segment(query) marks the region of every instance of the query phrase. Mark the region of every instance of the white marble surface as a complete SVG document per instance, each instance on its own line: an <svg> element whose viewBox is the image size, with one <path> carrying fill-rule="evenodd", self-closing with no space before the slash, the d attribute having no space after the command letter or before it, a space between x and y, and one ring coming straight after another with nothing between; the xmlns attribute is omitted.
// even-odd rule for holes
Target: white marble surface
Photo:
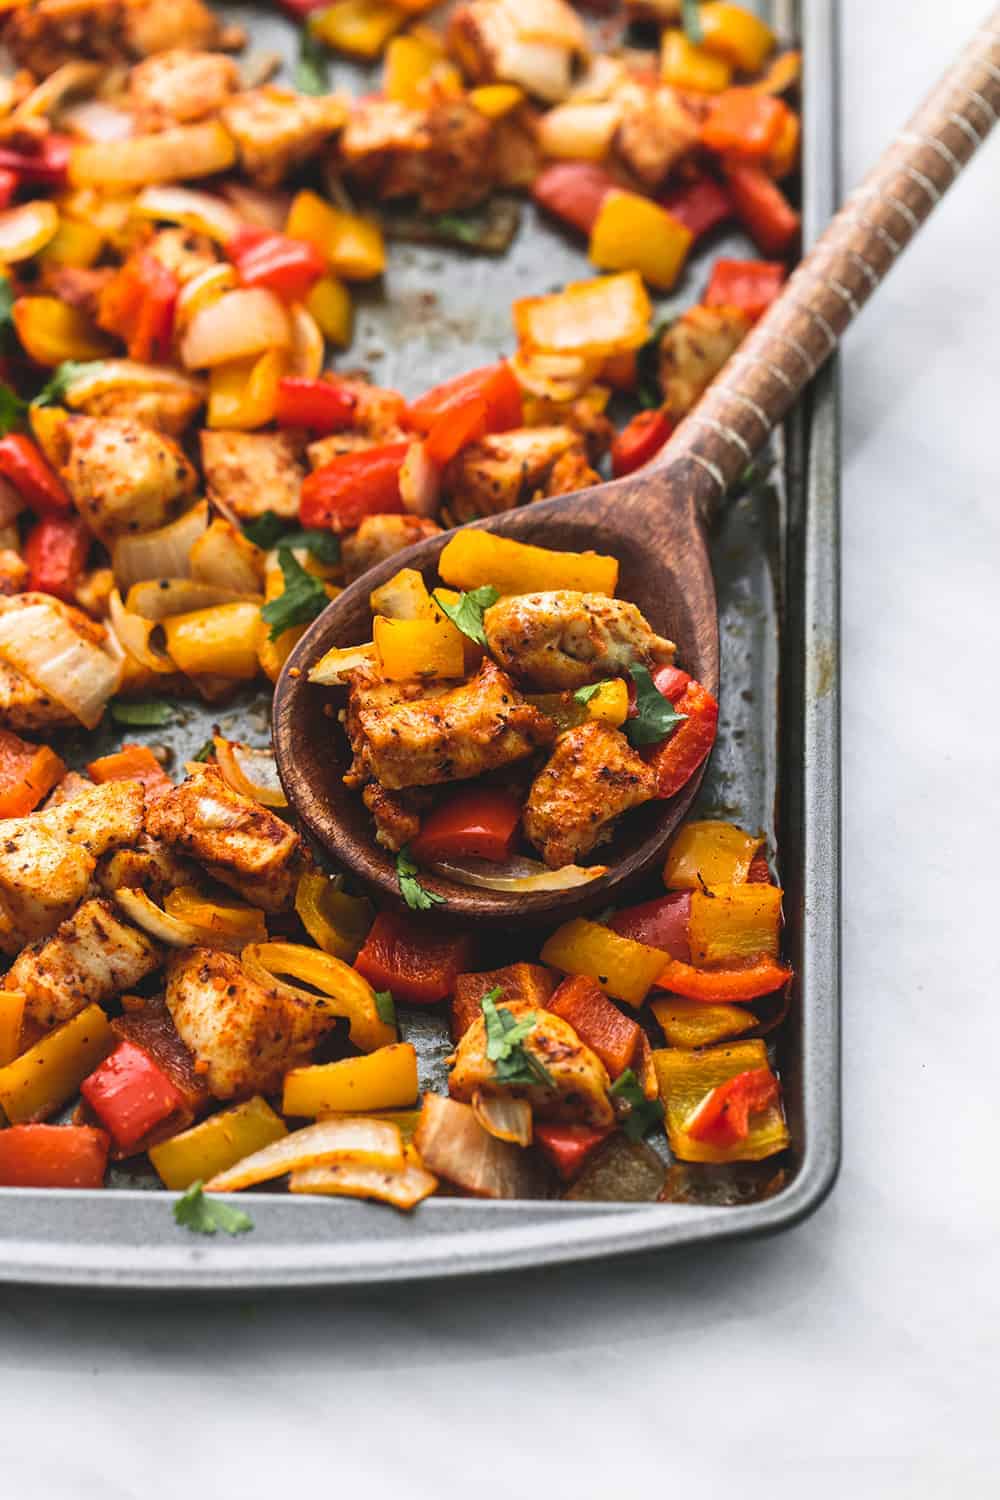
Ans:
<svg viewBox="0 0 1000 1500"><path fill-rule="evenodd" d="M997 1493L998 1192L996 1079L1000 1042L996 955L998 489L996 443L1000 350L997 243L1000 238L1000 140L969 170L847 342L845 432L846 1154L838 1189L812 1221L776 1240L643 1261L410 1291L159 1305L0 1291L0 1492L14 1500L163 1500L207 1494L255 1499L291 1493L407 1497L642 1494L765 1495L936 1497L951 1489L975 1499ZM987 0L844 0L844 180L853 182L978 19Z"/></svg>

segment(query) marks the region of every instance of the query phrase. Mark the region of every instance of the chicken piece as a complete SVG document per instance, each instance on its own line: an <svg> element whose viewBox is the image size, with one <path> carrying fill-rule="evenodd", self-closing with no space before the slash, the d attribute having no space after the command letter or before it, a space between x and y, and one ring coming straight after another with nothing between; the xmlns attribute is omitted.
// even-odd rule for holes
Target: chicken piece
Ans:
<svg viewBox="0 0 1000 1500"><path fill-rule="evenodd" d="M357 531L344 537L342 543L342 555L347 581L353 581L369 569L408 547L439 533L441 528L432 520L414 515L387 515L370 516L363 519Z"/></svg>
<svg viewBox="0 0 1000 1500"><path fill-rule="evenodd" d="M307 454L312 469L321 468L332 459L346 452L362 451L367 448L412 439L412 432L401 425L406 406L404 397L397 391L375 385L363 379L338 376L337 387L353 398L355 403L350 429L319 440L308 445Z"/></svg>
<svg viewBox="0 0 1000 1500"><path fill-rule="evenodd" d="M20 732L45 730L79 725L75 716L39 689L24 675L0 661L0 726Z"/></svg>
<svg viewBox="0 0 1000 1500"><path fill-rule="evenodd" d="M0 549L0 594L10 597L20 593L26 589L29 571L28 566L18 552L10 548Z"/></svg>
<svg viewBox="0 0 1000 1500"><path fill-rule="evenodd" d="M195 48L232 47L242 45L242 33L237 27L225 26L201 0L34 0L11 11L3 41L16 60L42 79L64 64L83 58L109 63L121 62L181 46Z"/></svg>
<svg viewBox="0 0 1000 1500"><path fill-rule="evenodd" d="M147 832L171 848L183 851L201 863L208 874L236 890L253 904L273 913L291 908L300 867L300 837L288 824L264 807L230 788L216 766L206 764L176 787L157 798L147 811Z"/></svg>
<svg viewBox="0 0 1000 1500"><path fill-rule="evenodd" d="M238 146L241 169L261 187L277 187L291 170L318 153L346 120L345 102L336 95L310 96L274 86L268 86L236 96L221 110L221 119Z"/></svg>
<svg viewBox="0 0 1000 1500"><path fill-rule="evenodd" d="M74 400L74 408L93 418L108 418L133 423L137 422L174 437L179 437L187 429L204 402L204 393L196 387L165 386L159 389L120 388L98 391L82 400Z"/></svg>
<svg viewBox="0 0 1000 1500"><path fill-rule="evenodd" d="M203 947L173 955L168 968L166 1003L181 1038L196 1058L195 1067L217 1099L228 1099L279 1092L285 1072L307 1061L316 1045L335 1023L335 1017L318 1004L314 1007L291 996L284 988L263 986L246 973L236 956Z"/></svg>
<svg viewBox="0 0 1000 1500"><path fill-rule="evenodd" d="M42 819L35 816L0 821L0 951L14 956L27 944L48 936L74 911L86 893L95 861L83 847L73 844L42 827Z"/></svg>
<svg viewBox="0 0 1000 1500"><path fill-rule="evenodd" d="M129 78L129 104L138 116L138 132L157 130L176 123L187 123L207 118L217 112L231 95L239 91L241 84L239 70L235 62L224 54L176 48L150 57L132 69Z"/></svg>
<svg viewBox="0 0 1000 1500"><path fill-rule="evenodd" d="M544 1009L555 988L555 977L550 969L536 963L518 962L498 969L460 974L456 977L450 1011L450 1028L452 1041L456 1044L482 1012L482 999L497 989L501 992L493 997L498 1004L508 1005L513 1001Z"/></svg>
<svg viewBox="0 0 1000 1500"><path fill-rule="evenodd" d="M554 103L566 97L571 89L573 61L588 54L586 33L578 14L563 0L532 0L529 6L522 0L473 0L452 12L447 33L448 48L458 59L464 72L476 82L507 82L517 84L533 95Z"/></svg>
<svg viewBox="0 0 1000 1500"><path fill-rule="evenodd" d="M49 937L22 950L3 981L3 988L22 991L26 998L26 1015L46 1029L64 1022L91 1003L104 1004L123 991L128 990L161 965L164 956L160 945L120 918L111 901L90 898Z"/></svg>
<svg viewBox="0 0 1000 1500"><path fill-rule="evenodd" d="M180 886L198 884L199 869L164 843L143 833L135 841L133 846L110 853L99 861L95 874L95 879L101 890L110 895L117 889L137 889L145 891L151 899L161 904L164 896L170 891Z"/></svg>
<svg viewBox="0 0 1000 1500"><path fill-rule="evenodd" d="M529 427L488 435L478 442L467 444L445 468L442 483L449 518L455 524L511 509L530 498L539 498L549 493L547 483L555 464L564 454L575 452L585 457L585 447L582 438L571 426Z"/></svg>
<svg viewBox="0 0 1000 1500"><path fill-rule="evenodd" d="M212 241L207 237L187 228L176 226L160 230L143 248L143 255L150 255L162 266L173 273L182 286L219 263Z"/></svg>
<svg viewBox="0 0 1000 1500"><path fill-rule="evenodd" d="M421 211L433 215L470 207L483 201L491 192L495 179L494 126L481 112L464 100L452 98L424 111L424 132L427 138L426 150L407 149L390 156L379 184L379 196L384 198L417 197Z"/></svg>
<svg viewBox="0 0 1000 1500"><path fill-rule="evenodd" d="M659 377L666 408L676 422L693 408L749 331L752 321L738 308L694 306L687 311L667 328L661 337L659 349Z"/></svg>
<svg viewBox="0 0 1000 1500"><path fill-rule="evenodd" d="M525 834L549 867L555 869L577 862L598 844L611 837L613 823L620 814L653 798L657 792L657 776L630 746L623 733L595 720L561 734L550 758L530 787L523 820Z"/></svg>
<svg viewBox="0 0 1000 1500"><path fill-rule="evenodd" d="M701 133L698 122L670 87L650 89L632 82L619 91L618 98L625 101L625 110L614 141L618 156L639 181L650 190L659 186L674 167L699 146Z"/></svg>
<svg viewBox="0 0 1000 1500"><path fill-rule="evenodd" d="M419 172L421 160L430 148L431 139L426 110L413 108L400 102L377 97L369 97L352 101L338 144L338 159L345 173L353 179L363 181L368 191L380 195L384 178L391 173L401 177L409 171Z"/></svg>
<svg viewBox="0 0 1000 1500"><path fill-rule="evenodd" d="M129 50L134 57L145 57L179 48L209 51L217 49L237 50L245 44L245 34L240 27L225 23L203 0L126 0L126 31Z"/></svg>
<svg viewBox="0 0 1000 1500"><path fill-rule="evenodd" d="M511 190L528 190L543 167L543 153L538 142L537 115L529 106L523 105L495 122L493 142L494 171L497 188Z"/></svg>
<svg viewBox="0 0 1000 1500"><path fill-rule="evenodd" d="M96 859L110 850L134 842L142 831L145 809L145 795L142 783L136 780L119 780L88 786L73 797L32 816L32 820L53 836L79 846Z"/></svg>
<svg viewBox="0 0 1000 1500"><path fill-rule="evenodd" d="M201 456L208 497L226 513L233 512L242 520L255 518L270 510L283 517L297 518L304 472L299 461L300 444L293 434L282 432L246 432L222 430L203 430L201 434Z"/></svg>
<svg viewBox="0 0 1000 1500"><path fill-rule="evenodd" d="M649 668L674 661L675 644L656 635L636 605L628 601L566 589L502 598L485 612L484 625L489 650L502 668L539 691L573 690L621 673L636 662Z"/></svg>
<svg viewBox="0 0 1000 1500"><path fill-rule="evenodd" d="M372 816L376 826L376 842L393 852L398 852L413 840L419 833L421 824L419 807L414 806L414 793L389 792L377 781L371 781L362 790L362 800Z"/></svg>
<svg viewBox="0 0 1000 1500"><path fill-rule="evenodd" d="M48 812L61 806L68 801L93 788L94 784L88 777L71 770L57 783L42 805L41 812Z"/></svg>
<svg viewBox="0 0 1000 1500"><path fill-rule="evenodd" d="M590 464L585 453L574 449L560 456L552 467L544 489L536 493L531 499L537 500L558 495L567 494L601 483L601 476Z"/></svg>
<svg viewBox="0 0 1000 1500"><path fill-rule="evenodd" d="M197 474L174 440L137 422L70 415L62 428L69 453L60 471L76 507L93 531L106 543L123 534L155 529L176 518L197 486Z"/></svg>
<svg viewBox="0 0 1000 1500"><path fill-rule="evenodd" d="M608 1095L611 1080L603 1063L580 1039L567 1022L548 1011L517 1001L503 1005L517 1023L533 1017L534 1024L519 1046L543 1065L553 1081L514 1085L497 1082L495 1062L488 1057L485 1018L480 1014L463 1034L450 1060L449 1095L469 1103L477 1090L489 1095L528 1099L537 1119L584 1123L597 1128L606 1128L614 1124L614 1109Z"/></svg>
<svg viewBox="0 0 1000 1500"><path fill-rule="evenodd" d="M346 726L355 759L345 781L348 786L360 786L374 777L389 791L471 778L528 756L536 747L551 743L556 729L553 722L524 700L507 675L486 658L474 680L445 690L443 683L385 683L359 672L352 675Z"/></svg>

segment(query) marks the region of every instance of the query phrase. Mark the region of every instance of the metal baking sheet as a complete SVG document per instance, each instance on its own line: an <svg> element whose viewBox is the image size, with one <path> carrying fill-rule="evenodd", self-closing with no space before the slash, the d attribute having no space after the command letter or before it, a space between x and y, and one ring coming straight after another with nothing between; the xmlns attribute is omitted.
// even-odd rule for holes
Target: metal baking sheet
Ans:
<svg viewBox="0 0 1000 1500"><path fill-rule="evenodd" d="M246 1193L256 1229L238 1240L198 1238L174 1227L171 1196L158 1190L153 1176L118 1174L112 1189L95 1192L0 1190L0 1281L172 1291L356 1283L504 1270L780 1230L813 1212L834 1183L839 1159L839 434L836 366L832 364L815 381L776 443L772 480L729 504L715 527L712 548L720 611L722 678L719 739L700 795L699 809L765 829L785 889L786 945L798 975L791 1014L775 1038L793 1145L783 1160L785 1185L772 1196L737 1206L550 1202L487 1203L453 1198L431 1199L409 1218L365 1203ZM353 350L339 365L365 367L376 380L413 395L440 379L505 353L511 345L511 299L591 273L585 255L527 208L516 240L504 259L428 247L395 246L384 286L362 298ZM805 53L803 203L807 242L824 226L836 202L836 0L771 0L756 7L786 37L801 36ZM269 731L269 695L250 691L220 710L186 705L174 723L154 732L180 763L202 745L214 725L261 744ZM401 1031L418 1046L423 1086L441 1086L448 1036L439 1016L404 1011ZM735 234L714 242L692 262L682 285L663 304L664 315L695 300L715 255L753 253L748 241ZM280 17L253 11L253 50L293 55L294 33ZM112 747L108 731L98 751L91 736L72 747L82 759ZM334 68L337 84L365 88L356 71ZM247 22L246 7L225 7L227 16Z"/></svg>

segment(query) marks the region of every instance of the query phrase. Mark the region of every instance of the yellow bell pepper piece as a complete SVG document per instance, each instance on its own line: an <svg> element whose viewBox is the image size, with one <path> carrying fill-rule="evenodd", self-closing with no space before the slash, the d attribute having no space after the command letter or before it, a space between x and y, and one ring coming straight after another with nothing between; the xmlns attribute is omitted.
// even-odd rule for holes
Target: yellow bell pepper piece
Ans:
<svg viewBox="0 0 1000 1500"><path fill-rule="evenodd" d="M285 230L288 235L311 243L327 258L332 271L348 280L366 280L381 275L386 263L385 246L381 228L374 220L336 208L313 192L304 189L293 198Z"/></svg>
<svg viewBox="0 0 1000 1500"><path fill-rule="evenodd" d="M336 880L318 872L307 872L300 877L296 891L295 908L300 920L311 938L323 951L347 963L353 963L367 936L374 919L374 908L366 898L350 896L340 888Z"/></svg>
<svg viewBox="0 0 1000 1500"><path fill-rule="evenodd" d="M25 997L21 992L3 989L0 993L0 1067L5 1067L17 1057L19 1051L21 1030L25 1006Z"/></svg>
<svg viewBox="0 0 1000 1500"><path fill-rule="evenodd" d="M663 871L664 885L670 890L700 890L703 885L738 884L746 881L753 858L764 843L763 835L753 835L724 820L693 820L683 826L671 843Z"/></svg>
<svg viewBox="0 0 1000 1500"><path fill-rule="evenodd" d="M273 421L276 412L279 381L288 371L288 356L286 350L272 349L262 354L216 366L210 370L207 424L210 428L253 430Z"/></svg>
<svg viewBox="0 0 1000 1500"><path fill-rule="evenodd" d="M652 306L639 272L629 269L620 274L570 284L561 292L516 300L512 309L519 342L525 349L605 358L641 347L650 337Z"/></svg>
<svg viewBox="0 0 1000 1500"><path fill-rule="evenodd" d="M257 652L260 668L272 682L276 682L283 666L294 647L304 634L307 626L294 626L285 631L274 640L270 640L270 628L266 621L260 620L257 640ZM328 570L311 555L300 549L293 549L300 563L306 571L322 579L328 596L333 599L343 590L326 580ZM284 577L279 564L275 561L268 563L265 574L265 604L281 596L285 589Z"/></svg>
<svg viewBox="0 0 1000 1500"><path fill-rule="evenodd" d="M699 7L703 47L707 51L724 59L740 70L749 73L757 73L776 45L776 35L763 21L740 5L713 0Z"/></svg>
<svg viewBox="0 0 1000 1500"><path fill-rule="evenodd" d="M671 1151L680 1160L714 1162L763 1159L788 1147L790 1138L779 1103L758 1115L751 1115L749 1133L745 1140L727 1148L691 1139L684 1130L685 1121L712 1090L740 1073L769 1067L765 1044L760 1038L700 1052L686 1051L674 1048L653 1050L653 1058L665 1111L665 1124Z"/></svg>
<svg viewBox="0 0 1000 1500"><path fill-rule="evenodd" d="M586 705L588 717L616 728L624 724L628 716L629 704L628 688L622 678L600 683L596 692L589 699Z"/></svg>
<svg viewBox="0 0 1000 1500"><path fill-rule="evenodd" d="M183 1191L196 1181L207 1180L288 1133L286 1125L261 1096L256 1097L219 1113L193 1127L149 1149L148 1155L165 1186L171 1191Z"/></svg>
<svg viewBox="0 0 1000 1500"><path fill-rule="evenodd" d="M422 574L418 570L406 568L401 570L370 594L370 607L373 615L380 615L392 620L425 620L434 618L437 613Z"/></svg>
<svg viewBox="0 0 1000 1500"><path fill-rule="evenodd" d="M339 347L349 347L353 332L353 306L348 288L333 275L325 275L316 282L305 300L305 307L315 320L325 339Z"/></svg>
<svg viewBox="0 0 1000 1500"><path fill-rule="evenodd" d="M166 619L163 623L168 654L179 670L190 676L210 675L239 680L252 680L258 673L257 642L261 613L257 603L248 601L215 606Z"/></svg>
<svg viewBox="0 0 1000 1500"><path fill-rule="evenodd" d="M247 946L241 956L242 965L263 983L273 983L276 978L301 998L331 1014L349 1019L349 1039L363 1051L370 1052L395 1042L397 1038L395 1026L381 1019L374 989L361 974L335 956L295 943L272 942ZM298 980L310 987L310 992L288 984L287 979Z"/></svg>
<svg viewBox="0 0 1000 1500"><path fill-rule="evenodd" d="M64 428L69 414L66 408L59 406L39 406L32 404L29 410L28 419L35 439L49 463L54 467L59 468L65 460Z"/></svg>
<svg viewBox="0 0 1000 1500"><path fill-rule="evenodd" d="M415 1103L418 1093L417 1059L415 1048L409 1043L395 1043L361 1057L291 1070L285 1077L282 1104L283 1114L296 1117L345 1112L357 1114L377 1109L403 1108Z"/></svg>
<svg viewBox="0 0 1000 1500"><path fill-rule="evenodd" d="M779 950L782 892L780 888L764 883L745 883L734 885L715 885L692 893L689 932L692 963L697 967L730 967L742 960L763 956L777 958Z"/></svg>
<svg viewBox="0 0 1000 1500"><path fill-rule="evenodd" d="M582 919L575 919L559 927L548 939L541 950L540 961L570 974L585 975L595 980L608 995L636 1007L640 1006L667 962L668 956L664 952L623 937L601 924Z"/></svg>
<svg viewBox="0 0 1000 1500"><path fill-rule="evenodd" d="M371 60L381 55L390 37L404 25L408 11L385 0L335 0L334 4L312 16L309 23L311 32L332 49L356 57Z"/></svg>
<svg viewBox="0 0 1000 1500"><path fill-rule="evenodd" d="M461 632L444 617L427 620L395 620L376 615L373 628L374 638L383 677L391 681L405 681L420 677L461 678L464 673L464 653Z"/></svg>
<svg viewBox="0 0 1000 1500"><path fill-rule="evenodd" d="M164 908L170 916L219 933L228 937L246 943L267 941L266 917L262 910L231 898L220 896L208 896L193 886L180 886L167 893L163 902Z"/></svg>
<svg viewBox="0 0 1000 1500"><path fill-rule="evenodd" d="M488 119L495 120L501 118L515 109L524 101L525 96L523 90L516 85L500 83L480 86L471 90L468 95L468 102Z"/></svg>
<svg viewBox="0 0 1000 1500"><path fill-rule="evenodd" d="M424 38L409 34L393 37L386 50L383 83L383 94L387 99L413 106L420 102L420 85L425 82L441 59L440 48Z"/></svg>
<svg viewBox="0 0 1000 1500"><path fill-rule="evenodd" d="M91 268L100 256L105 244L105 235L97 225L81 220L62 218L56 233L41 253L42 264L80 268Z"/></svg>
<svg viewBox="0 0 1000 1500"><path fill-rule="evenodd" d="M758 92L774 95L780 95L788 90L800 80L802 69L802 55L800 51L792 50L783 53L773 59L764 77L749 86Z"/></svg>
<svg viewBox="0 0 1000 1500"><path fill-rule="evenodd" d="M42 1037L40 1041L0 1069L0 1104L13 1124L44 1120L75 1096L81 1082L115 1046L117 1039L102 1009L96 1005L89 1005L63 1025Z"/></svg>
<svg viewBox="0 0 1000 1500"><path fill-rule="evenodd" d="M471 590L490 583L504 595L556 590L573 590L614 596L618 578L618 563L615 558L589 551L582 553L556 551L519 542L478 530L458 531L444 548L439 559L438 571L443 580L458 589Z"/></svg>
<svg viewBox="0 0 1000 1500"><path fill-rule="evenodd" d="M12 315L19 340L25 351L37 363L52 369L65 361L90 361L106 357L111 351L112 345L98 333L89 319L81 310L53 297L19 297L13 304Z"/></svg>
<svg viewBox="0 0 1000 1500"><path fill-rule="evenodd" d="M675 284L694 239L693 232L667 211L648 199L628 192L612 192L605 197L591 233L589 255L594 265L607 270L636 270L654 287L668 290Z"/></svg>
<svg viewBox="0 0 1000 1500"><path fill-rule="evenodd" d="M708 93L721 92L729 86L732 78L732 69L728 61L691 42L681 29L668 29L663 36L661 48L661 77L664 83L679 89Z"/></svg>
<svg viewBox="0 0 1000 1500"><path fill-rule="evenodd" d="M752 1012L734 1004L714 1004L691 1000L676 996L666 996L652 1001L650 1006L671 1047L690 1049L704 1047L738 1035L757 1026L757 1018Z"/></svg>

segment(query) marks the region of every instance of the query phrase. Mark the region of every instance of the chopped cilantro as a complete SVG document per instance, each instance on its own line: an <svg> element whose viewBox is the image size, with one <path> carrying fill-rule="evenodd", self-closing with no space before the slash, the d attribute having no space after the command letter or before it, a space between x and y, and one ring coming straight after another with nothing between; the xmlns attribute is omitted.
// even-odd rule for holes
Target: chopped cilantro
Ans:
<svg viewBox="0 0 1000 1500"><path fill-rule="evenodd" d="M536 1028L537 1016L531 1011L518 1021L506 1007L497 1007L496 1000L502 992L498 986L482 997L481 1004L487 1035L486 1057L495 1063L495 1077L497 1082L514 1086L542 1086L555 1087L554 1079L543 1063L523 1046L524 1039Z"/></svg>
<svg viewBox="0 0 1000 1500"><path fill-rule="evenodd" d="M412 910L427 910L437 904L444 904L444 898L436 893L425 890L417 878L419 868L409 855L408 849L404 848L397 854L396 869L400 892L407 906Z"/></svg>
<svg viewBox="0 0 1000 1500"><path fill-rule="evenodd" d="M215 749L214 740L210 738L206 741L192 758L193 762L206 763L212 760L215 756Z"/></svg>
<svg viewBox="0 0 1000 1500"><path fill-rule="evenodd" d="M174 717L175 709L173 705L163 699L141 700L127 700L113 699L110 704L111 719L117 724L129 727L159 727L170 723Z"/></svg>
<svg viewBox="0 0 1000 1500"><path fill-rule="evenodd" d="M379 1018L383 1023L395 1027L397 1019L394 998L391 991L387 989L382 991L374 991L376 1010Z"/></svg>
<svg viewBox="0 0 1000 1500"><path fill-rule="evenodd" d="M627 1068L614 1082L608 1092L610 1097L617 1099L628 1105L628 1111L622 1119L622 1128L628 1139L636 1141L641 1140L655 1125L662 1121L664 1112L661 1101L646 1099L633 1069Z"/></svg>
<svg viewBox="0 0 1000 1500"><path fill-rule="evenodd" d="M688 41L694 45L699 45L705 40L701 21L699 5L696 0L682 0L682 25Z"/></svg>
<svg viewBox="0 0 1000 1500"><path fill-rule="evenodd" d="M300 35L298 57L294 72L294 85L301 93L313 95L323 95L329 91L329 82L327 56L323 45L307 25L302 28Z"/></svg>
<svg viewBox="0 0 1000 1500"><path fill-rule="evenodd" d="M253 1220L243 1210L232 1207L219 1198L204 1195L202 1180L196 1180L175 1204L173 1210L175 1220L178 1225L198 1234L214 1235L220 1230L232 1236L248 1232L254 1228Z"/></svg>
<svg viewBox="0 0 1000 1500"><path fill-rule="evenodd" d="M12 283L7 275L0 275L0 330L6 331L7 328L13 325L12 311L14 300L14 295Z"/></svg>
<svg viewBox="0 0 1000 1500"><path fill-rule="evenodd" d="M636 716L628 719L624 727L627 738L634 747L658 743L666 739L687 716L677 713L669 699L658 691L648 670L643 666L635 664L628 668L636 686Z"/></svg>
<svg viewBox="0 0 1000 1500"><path fill-rule="evenodd" d="M482 228L480 220L454 213L442 213L428 220L428 227L431 232L449 240L462 244L479 245L482 235Z"/></svg>
<svg viewBox="0 0 1000 1500"><path fill-rule="evenodd" d="M289 521L272 510L268 510L259 516L243 524L244 535L255 545L264 550L279 549L305 549L319 561L331 565L339 562L341 553L339 537L333 532L321 529L298 530L289 528Z"/></svg>
<svg viewBox="0 0 1000 1500"><path fill-rule="evenodd" d="M609 685L613 679L608 679L597 683L585 686L574 692L573 696L574 700L582 705L588 704L601 688Z"/></svg>
<svg viewBox="0 0 1000 1500"><path fill-rule="evenodd" d="M68 390L78 379L101 368L102 361L83 362L64 361L56 369L48 382L30 403L34 406L56 405L60 403Z"/></svg>
<svg viewBox="0 0 1000 1500"><path fill-rule="evenodd" d="M288 629L309 623L324 610L330 601L325 589L320 581L304 569L292 552L283 547L277 553L284 580L284 592L261 609L261 618L270 626L269 639L275 641Z"/></svg>
<svg viewBox="0 0 1000 1500"><path fill-rule="evenodd" d="M287 520L279 516L275 511L269 509L253 519L243 523L243 534L254 544L264 550L270 550L287 531Z"/></svg>
<svg viewBox="0 0 1000 1500"><path fill-rule="evenodd" d="M432 593L434 600L441 610L463 634L480 646L486 646L486 639L483 620L485 610L492 606L500 597L498 589L487 585L461 594L456 604L452 605L443 601L437 592Z"/></svg>
<svg viewBox="0 0 1000 1500"><path fill-rule="evenodd" d="M0 436L5 436L18 426L21 419L28 410L28 405L17 395L15 391L5 384L0 384Z"/></svg>

